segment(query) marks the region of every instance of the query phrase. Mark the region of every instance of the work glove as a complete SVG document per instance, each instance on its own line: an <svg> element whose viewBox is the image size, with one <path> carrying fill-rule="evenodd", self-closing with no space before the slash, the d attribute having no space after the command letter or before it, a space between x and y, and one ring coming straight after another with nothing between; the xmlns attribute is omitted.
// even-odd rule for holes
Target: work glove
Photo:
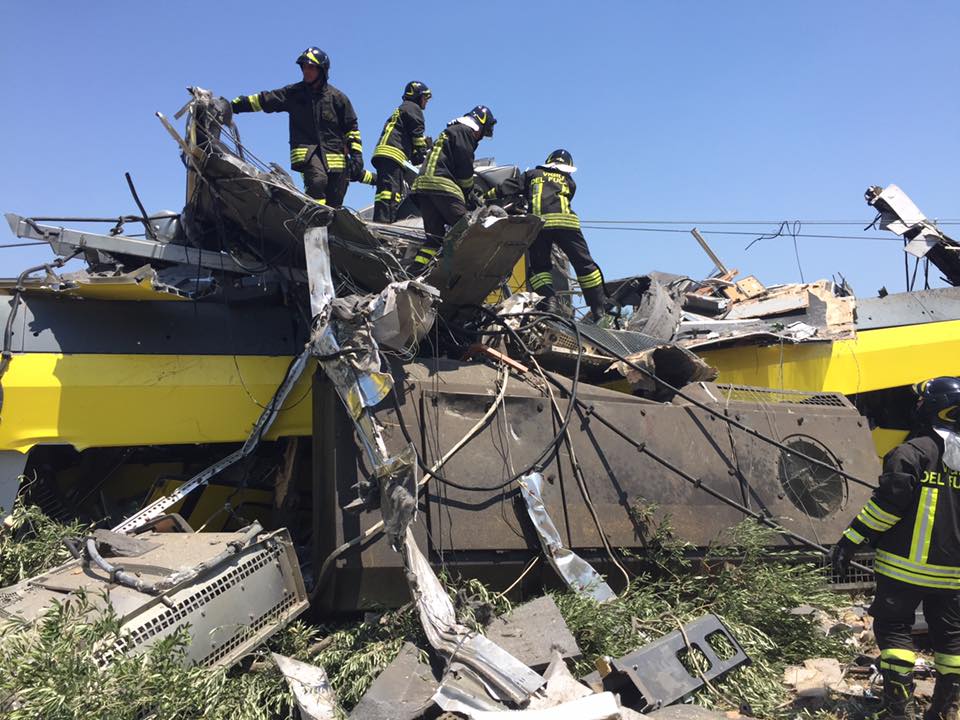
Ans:
<svg viewBox="0 0 960 720"><path fill-rule="evenodd" d="M829 557L833 570L837 577L841 582L845 580L850 565L858 546L843 535L831 550Z"/></svg>
<svg viewBox="0 0 960 720"><path fill-rule="evenodd" d="M359 181L363 179L364 167L362 154L358 152L351 152L348 159L348 168L351 181Z"/></svg>

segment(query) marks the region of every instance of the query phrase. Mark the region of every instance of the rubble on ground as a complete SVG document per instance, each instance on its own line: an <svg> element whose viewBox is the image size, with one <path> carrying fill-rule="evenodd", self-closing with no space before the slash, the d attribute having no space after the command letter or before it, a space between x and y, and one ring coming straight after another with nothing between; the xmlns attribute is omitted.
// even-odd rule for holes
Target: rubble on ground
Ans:
<svg viewBox="0 0 960 720"><path fill-rule="evenodd" d="M717 612L752 662L704 685L696 667L688 677L701 688L672 700L759 717L788 717L793 707L834 707L839 702L869 702L869 694L856 693L865 676L848 673L836 684L837 669L845 669L867 646L847 644L859 635L855 623L864 621L862 606L844 606L844 598L826 590L815 568L783 564L790 556L772 559L761 551L762 540L745 525L742 545L735 549L745 560L737 567L720 559L727 550L717 547L717 560L694 566L670 550L661 557L667 572L642 577L627 591L604 603L570 591L535 597L511 606L505 598L485 593L477 583L445 585L449 598L471 598L468 622L490 617L483 605L494 611L483 629L485 636L541 675L544 685L520 706L489 698L468 667L433 650L412 607L365 617L363 621L310 628L298 621L266 643L273 652L291 659L282 673L263 650L253 650L258 659L246 674L182 664L190 652L190 638L180 632L175 642L154 646L139 656L116 656L114 666L101 669L106 694L118 692L113 676L159 663L186 705L211 682L226 683L226 690L209 694L209 717L253 718L227 698L243 695L279 712L256 717L285 717L280 709L294 703L315 708L330 700L352 718L433 718L446 702L456 717L498 717L483 712L518 713L517 717L556 719L570 717L633 718L655 711L629 694L591 685L590 674L602 663L672 637L698 644L696 619L705 606ZM47 707L52 697L33 690L50 681L47 673L63 676L61 703L76 703L66 668L77 667L66 655L68 647L79 649L77 634L96 627L98 608L79 601L36 621L43 630L42 643L15 661L8 629L0 630L0 659L14 674L0 684L0 696L20 684L19 705L25 712ZM49 653L60 634L59 660L40 673L29 658ZM140 689L154 699L159 687L149 677ZM88 704L99 712L105 699L99 696ZM785 663L790 660L808 674L802 677ZM807 683L794 694L789 685L799 680ZM148 700L127 688L136 703ZM835 654L799 655L817 649ZM818 681L828 692L812 691ZM181 707L179 717L192 717ZM218 715L220 705L230 712ZM164 695L161 704L173 701Z"/></svg>

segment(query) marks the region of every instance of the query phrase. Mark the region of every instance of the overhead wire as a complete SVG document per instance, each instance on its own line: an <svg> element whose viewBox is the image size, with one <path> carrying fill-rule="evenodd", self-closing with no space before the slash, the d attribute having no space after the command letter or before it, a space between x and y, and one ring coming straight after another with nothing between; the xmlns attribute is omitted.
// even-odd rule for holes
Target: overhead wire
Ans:
<svg viewBox="0 0 960 720"><path fill-rule="evenodd" d="M581 226L587 229L641 232L674 233L689 234L688 230L683 229L652 227L645 227L628 225L620 226L614 226L603 224L595 224L582 221ZM827 234L797 233L796 238L817 239L835 239L898 242L902 240L897 236L868 236ZM715 230L701 230L701 235L716 235L756 237L757 233L748 231Z"/></svg>

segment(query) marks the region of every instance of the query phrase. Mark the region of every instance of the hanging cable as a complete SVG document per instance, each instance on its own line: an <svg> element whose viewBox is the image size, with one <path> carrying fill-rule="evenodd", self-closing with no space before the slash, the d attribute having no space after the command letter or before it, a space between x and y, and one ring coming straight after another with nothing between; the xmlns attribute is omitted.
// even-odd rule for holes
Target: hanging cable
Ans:
<svg viewBox="0 0 960 720"><path fill-rule="evenodd" d="M425 472L418 482L418 488L422 488L444 465L448 460L468 443L479 432L484 428L502 402L505 396L509 371L506 365L502 365L500 389L493 402L486 412L467 432L459 441ZM348 550L381 533L385 522L380 520L352 539L344 543L331 552L324 561L318 574L316 583L312 592L311 601L315 598L323 586L335 560ZM408 443L413 441L404 433ZM417 455L419 463L419 453Z"/></svg>

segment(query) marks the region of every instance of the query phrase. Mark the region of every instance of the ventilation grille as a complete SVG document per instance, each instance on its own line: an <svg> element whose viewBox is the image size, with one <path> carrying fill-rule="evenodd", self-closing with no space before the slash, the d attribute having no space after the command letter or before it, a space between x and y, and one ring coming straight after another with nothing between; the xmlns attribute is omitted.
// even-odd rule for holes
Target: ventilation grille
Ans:
<svg viewBox="0 0 960 720"><path fill-rule="evenodd" d="M146 620L143 624L126 629L124 636L97 655L98 664L102 667L108 664L116 654L125 654L149 642L158 635L168 634L181 626L185 619L208 604L215 598L227 591L278 558L281 552L279 545L275 545L271 548L265 548L246 557L243 561L205 585L190 595L169 607L162 613ZM296 595L287 592L289 602L296 602Z"/></svg>
<svg viewBox="0 0 960 720"><path fill-rule="evenodd" d="M790 404L824 406L846 408L847 404L841 395L834 393L818 393L732 385L718 384L724 400L746 402L760 404Z"/></svg>
<svg viewBox="0 0 960 720"><path fill-rule="evenodd" d="M260 630L282 617L298 603L298 599L295 593L285 592L285 597L272 608L245 626L239 628L238 632L216 649L203 658L199 664L205 666L213 665L227 657L239 648L244 643L255 637Z"/></svg>

